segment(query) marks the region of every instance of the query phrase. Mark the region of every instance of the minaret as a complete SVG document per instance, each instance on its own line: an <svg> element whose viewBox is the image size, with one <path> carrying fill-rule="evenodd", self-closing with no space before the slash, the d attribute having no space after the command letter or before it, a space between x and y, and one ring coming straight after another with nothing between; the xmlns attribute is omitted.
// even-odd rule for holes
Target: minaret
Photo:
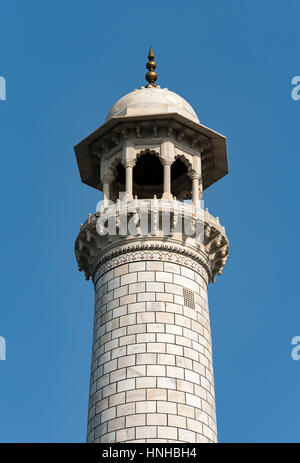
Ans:
<svg viewBox="0 0 300 463"><path fill-rule="evenodd" d="M92 278L95 291L95 310L87 437L87 442L217 442L211 338L207 291L210 282L214 282L217 274L221 274L228 256L229 246L224 227L207 210L203 210L201 198L204 190L228 173L226 143L225 137L201 125L192 107L179 95L157 85L153 51L150 47L146 75L147 85L126 95L116 102L109 112L105 123L74 148L82 181L103 192L103 201L95 214L90 214L81 227L74 247L79 269L84 271L86 279Z"/></svg>

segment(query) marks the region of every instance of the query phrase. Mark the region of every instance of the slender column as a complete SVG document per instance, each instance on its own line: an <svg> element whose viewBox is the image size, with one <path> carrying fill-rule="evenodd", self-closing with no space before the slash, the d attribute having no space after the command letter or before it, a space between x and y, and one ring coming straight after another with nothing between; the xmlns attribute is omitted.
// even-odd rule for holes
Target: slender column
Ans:
<svg viewBox="0 0 300 463"><path fill-rule="evenodd" d="M195 207L199 205L199 183L200 175L195 172L192 172L191 176L192 182L192 200L193 204Z"/></svg>
<svg viewBox="0 0 300 463"><path fill-rule="evenodd" d="M108 206L109 202L110 183L109 182L105 182L104 184L103 182L103 203L105 209Z"/></svg>
<svg viewBox="0 0 300 463"><path fill-rule="evenodd" d="M135 164L135 160L127 160L125 161L126 173L126 195L127 201L131 201L133 198L133 168Z"/></svg>
<svg viewBox="0 0 300 463"><path fill-rule="evenodd" d="M110 175L104 175L101 180L102 181L103 191L103 204L105 210L108 207L110 199L110 184L112 183L113 179Z"/></svg>
<svg viewBox="0 0 300 463"><path fill-rule="evenodd" d="M167 200L171 200L174 198L173 197L171 193L171 164L173 163L173 159L169 158L166 159L162 158L161 161L164 167L164 189L162 198Z"/></svg>
<svg viewBox="0 0 300 463"><path fill-rule="evenodd" d="M199 182L199 199L201 202L203 195L203 183L202 178L200 175Z"/></svg>

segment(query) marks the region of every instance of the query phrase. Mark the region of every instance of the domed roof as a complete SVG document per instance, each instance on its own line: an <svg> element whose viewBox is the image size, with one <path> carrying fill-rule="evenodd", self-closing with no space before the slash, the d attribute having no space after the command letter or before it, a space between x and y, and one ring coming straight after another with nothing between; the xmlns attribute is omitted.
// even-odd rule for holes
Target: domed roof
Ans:
<svg viewBox="0 0 300 463"><path fill-rule="evenodd" d="M188 102L180 96L166 88L162 89L157 87L151 87L147 88L143 87L141 89L128 93L116 102L108 113L106 120L107 121L114 117L123 116L139 116L159 114L177 113L195 122L199 123L199 120L195 112Z"/></svg>

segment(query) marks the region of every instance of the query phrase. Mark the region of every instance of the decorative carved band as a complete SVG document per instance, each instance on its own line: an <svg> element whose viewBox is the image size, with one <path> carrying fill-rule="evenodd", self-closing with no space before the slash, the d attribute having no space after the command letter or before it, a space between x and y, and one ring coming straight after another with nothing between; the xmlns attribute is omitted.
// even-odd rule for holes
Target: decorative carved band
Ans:
<svg viewBox="0 0 300 463"><path fill-rule="evenodd" d="M133 244L118 248L99 255L96 260L93 270L93 281L94 283L106 272L120 265L131 262L144 261L157 261L174 263L185 266L192 269L203 277L207 285L212 277L210 267L204 257L200 253L196 253L179 246L173 246L169 244L159 243L143 243L141 244Z"/></svg>

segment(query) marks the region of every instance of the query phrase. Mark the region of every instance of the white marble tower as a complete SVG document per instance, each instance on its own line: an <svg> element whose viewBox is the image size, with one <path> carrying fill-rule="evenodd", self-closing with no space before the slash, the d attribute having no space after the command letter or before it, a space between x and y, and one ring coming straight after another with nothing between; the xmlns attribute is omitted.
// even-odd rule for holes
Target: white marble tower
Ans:
<svg viewBox="0 0 300 463"><path fill-rule="evenodd" d="M153 51L150 47L146 86L127 94L113 105L104 124L75 147L76 156L82 181L103 192L103 203L97 212L89 215L85 223L81 225L75 246L76 258L87 279L92 278L95 290L95 311L87 438L88 442L217 442L211 339L207 293L208 284L222 271L228 256L229 246L224 227L200 205L203 191L228 173L225 137L201 125L192 107L179 95L157 86Z"/></svg>

